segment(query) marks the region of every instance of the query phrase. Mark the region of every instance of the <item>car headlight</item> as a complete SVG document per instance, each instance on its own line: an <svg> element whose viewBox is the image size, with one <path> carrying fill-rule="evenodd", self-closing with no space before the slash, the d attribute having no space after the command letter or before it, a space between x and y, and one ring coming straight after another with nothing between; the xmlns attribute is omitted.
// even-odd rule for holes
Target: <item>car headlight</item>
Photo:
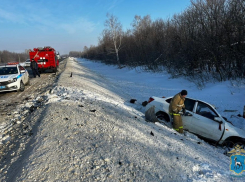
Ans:
<svg viewBox="0 0 245 182"><path fill-rule="evenodd" d="M7 81L10 83L16 82L17 80L17 78L12 78L14 79Z"/></svg>

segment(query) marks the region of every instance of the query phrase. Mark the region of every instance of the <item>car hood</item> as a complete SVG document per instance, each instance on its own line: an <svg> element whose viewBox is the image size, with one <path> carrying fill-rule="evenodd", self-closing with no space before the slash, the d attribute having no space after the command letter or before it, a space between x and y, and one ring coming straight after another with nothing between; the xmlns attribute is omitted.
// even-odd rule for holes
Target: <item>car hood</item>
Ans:
<svg viewBox="0 0 245 182"><path fill-rule="evenodd" d="M234 135L239 136L245 139L245 130L238 128L227 122L225 124L225 128L228 132L232 132Z"/></svg>
<svg viewBox="0 0 245 182"><path fill-rule="evenodd" d="M10 75L1 75L0 78L0 82L9 81L7 80L12 80L12 79L17 77L19 75L17 74L12 74Z"/></svg>

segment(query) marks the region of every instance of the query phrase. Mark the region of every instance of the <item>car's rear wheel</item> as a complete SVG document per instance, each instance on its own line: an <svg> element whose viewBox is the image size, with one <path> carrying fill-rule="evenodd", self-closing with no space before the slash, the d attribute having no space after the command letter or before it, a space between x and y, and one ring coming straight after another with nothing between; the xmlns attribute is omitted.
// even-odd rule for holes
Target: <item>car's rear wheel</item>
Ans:
<svg viewBox="0 0 245 182"><path fill-rule="evenodd" d="M21 80L20 85L19 91L23 92L25 90L25 86L23 82Z"/></svg>
<svg viewBox="0 0 245 182"><path fill-rule="evenodd" d="M165 125L170 128L172 128L172 122L171 124L170 119L167 113L160 111L156 113L156 117L158 121L159 122Z"/></svg>
<svg viewBox="0 0 245 182"><path fill-rule="evenodd" d="M244 141L241 140L241 141L236 142L235 145L239 145L241 148L241 149L245 149L245 145Z"/></svg>
<svg viewBox="0 0 245 182"><path fill-rule="evenodd" d="M230 152L233 148L234 150L234 147L238 145L242 148L240 149L245 149L245 141L240 138L234 137L230 137L230 138L224 141L222 145L222 147L224 150L224 154L228 156L230 156L233 154L229 153L227 152Z"/></svg>
<svg viewBox="0 0 245 182"><path fill-rule="evenodd" d="M53 73L57 73L57 67L53 69Z"/></svg>
<svg viewBox="0 0 245 182"><path fill-rule="evenodd" d="M234 145L234 142L229 140L227 140L223 142L222 147L224 150L224 154L228 156L229 156L233 155L227 152L229 152L233 149Z"/></svg>
<svg viewBox="0 0 245 182"><path fill-rule="evenodd" d="M159 111L159 112L156 113L156 115L157 119L163 121L170 122L170 119L167 113Z"/></svg>

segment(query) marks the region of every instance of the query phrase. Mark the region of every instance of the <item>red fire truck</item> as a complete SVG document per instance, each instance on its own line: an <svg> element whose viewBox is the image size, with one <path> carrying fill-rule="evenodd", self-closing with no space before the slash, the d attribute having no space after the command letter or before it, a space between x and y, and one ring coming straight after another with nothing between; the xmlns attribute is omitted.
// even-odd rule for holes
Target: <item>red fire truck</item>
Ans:
<svg viewBox="0 0 245 182"><path fill-rule="evenodd" d="M52 72L57 72L57 69L59 65L59 60L56 52L54 48L47 46L46 47L40 48L34 48L34 49L29 51L30 60L34 59L38 64L39 71L42 72L48 69L50 70L50 69L54 71Z"/></svg>

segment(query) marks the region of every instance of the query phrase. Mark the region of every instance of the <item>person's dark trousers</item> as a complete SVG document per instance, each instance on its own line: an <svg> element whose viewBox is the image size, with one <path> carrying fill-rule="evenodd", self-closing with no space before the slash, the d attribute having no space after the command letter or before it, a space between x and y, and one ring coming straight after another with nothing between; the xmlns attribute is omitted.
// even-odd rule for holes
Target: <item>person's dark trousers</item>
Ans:
<svg viewBox="0 0 245 182"><path fill-rule="evenodd" d="M40 75L37 69L32 69L33 76L35 79L37 74L40 78Z"/></svg>

